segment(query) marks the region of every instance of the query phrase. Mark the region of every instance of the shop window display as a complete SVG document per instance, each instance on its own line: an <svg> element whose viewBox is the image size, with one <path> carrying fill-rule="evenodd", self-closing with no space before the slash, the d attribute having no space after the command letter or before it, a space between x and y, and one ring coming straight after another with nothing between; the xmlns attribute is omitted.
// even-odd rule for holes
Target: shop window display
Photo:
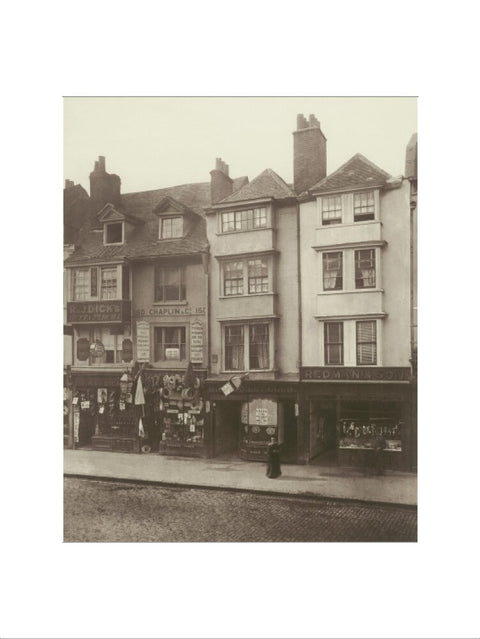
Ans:
<svg viewBox="0 0 480 639"><path fill-rule="evenodd" d="M163 386L160 391L161 397L160 408L163 414L161 439L159 448L160 452L168 453L180 449L192 450L201 449L204 445L204 428L205 424L204 409L204 403L200 390L200 380L194 374L190 365L184 377L178 374L163 376Z"/></svg>

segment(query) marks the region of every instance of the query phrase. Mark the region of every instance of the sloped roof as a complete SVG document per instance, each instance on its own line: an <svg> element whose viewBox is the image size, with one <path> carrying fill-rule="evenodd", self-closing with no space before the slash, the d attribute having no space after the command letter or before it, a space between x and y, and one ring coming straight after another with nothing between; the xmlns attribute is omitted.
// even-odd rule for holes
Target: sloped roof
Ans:
<svg viewBox="0 0 480 639"><path fill-rule="evenodd" d="M367 187L371 188L375 186L383 186L387 180L391 177L388 173L382 170L361 154L357 153L343 165L308 190L312 193L318 193L334 191L346 191L352 189Z"/></svg>
<svg viewBox="0 0 480 639"><path fill-rule="evenodd" d="M223 199L217 204L253 200L261 198L270 197L276 199L280 199L296 197L295 193L286 183L282 178L271 169L267 168L250 182L231 195Z"/></svg>
<svg viewBox="0 0 480 639"><path fill-rule="evenodd" d="M87 224L82 228L75 253L64 262L68 265L92 263L99 260L142 258L194 254L204 252L208 249L206 226L203 209L210 205L210 182L189 184L148 191L122 194L119 207L128 216L132 216L140 223L131 230L127 244L104 246L102 229L103 225L99 223L96 210L91 210ZM159 217L155 213L155 208L167 198L178 203L179 208L191 210L194 214L189 217L190 222L186 236L167 240L158 240ZM234 188L241 188L249 179L245 177L234 179Z"/></svg>

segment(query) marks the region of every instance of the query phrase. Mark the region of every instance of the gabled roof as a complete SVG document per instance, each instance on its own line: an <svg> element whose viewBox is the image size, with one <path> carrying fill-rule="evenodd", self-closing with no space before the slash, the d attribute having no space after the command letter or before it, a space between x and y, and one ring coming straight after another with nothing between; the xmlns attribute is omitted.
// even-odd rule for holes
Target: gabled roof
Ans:
<svg viewBox="0 0 480 639"><path fill-rule="evenodd" d="M271 169L267 168L250 182L231 195L218 202L216 206L233 202L248 201L263 198L285 199L286 198L296 197L295 193L286 183L282 178Z"/></svg>
<svg viewBox="0 0 480 639"><path fill-rule="evenodd" d="M65 262L66 265L85 264L106 260L114 260L150 258L166 256L199 254L208 250L204 212L204 207L210 206L210 182L181 185L167 188L126 194L121 195L120 204L114 208L123 212L126 216L135 218L137 224L132 230L125 244L104 246L102 233L99 226L98 211L92 210L88 220L81 231L76 250ZM189 217L191 222L188 226L185 237L166 240L158 240L159 218L155 212L157 208L170 203L179 209L193 213ZM248 179L244 177L234 180L234 188L241 188Z"/></svg>
<svg viewBox="0 0 480 639"><path fill-rule="evenodd" d="M391 176L386 172L382 170L361 154L359 152L335 171L310 188L309 191L314 194L319 193L342 191L364 188L382 187Z"/></svg>
<svg viewBox="0 0 480 639"><path fill-rule="evenodd" d="M155 208L153 212L157 215L169 214L170 212L174 211L180 214L199 215L192 209L186 206L182 203L169 196L165 196L159 203Z"/></svg>
<svg viewBox="0 0 480 639"><path fill-rule="evenodd" d="M140 223L140 220L133 216L129 215L124 212L123 207L115 207L112 203L107 203L97 214L98 221L101 223L112 221L127 221L133 224L137 224Z"/></svg>

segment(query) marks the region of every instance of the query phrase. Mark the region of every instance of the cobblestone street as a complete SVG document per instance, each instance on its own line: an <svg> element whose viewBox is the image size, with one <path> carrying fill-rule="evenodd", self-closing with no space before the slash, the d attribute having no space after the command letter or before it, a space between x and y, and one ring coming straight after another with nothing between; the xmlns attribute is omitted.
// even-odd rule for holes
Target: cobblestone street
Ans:
<svg viewBox="0 0 480 639"><path fill-rule="evenodd" d="M409 542L416 541L417 514L414 509L400 507L349 503L331 500L323 500L215 490L153 486L72 478L64 478L64 541L69 542L363 542Z"/></svg>

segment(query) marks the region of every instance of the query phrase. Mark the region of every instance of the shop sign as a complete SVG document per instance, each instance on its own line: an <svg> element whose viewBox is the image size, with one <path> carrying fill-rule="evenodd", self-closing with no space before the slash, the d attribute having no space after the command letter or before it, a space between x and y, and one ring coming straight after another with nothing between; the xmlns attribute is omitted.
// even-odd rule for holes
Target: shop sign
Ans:
<svg viewBox="0 0 480 639"><path fill-rule="evenodd" d="M77 359L80 361L84 361L89 358L90 350L90 343L88 339L84 338L77 339Z"/></svg>
<svg viewBox="0 0 480 639"><path fill-rule="evenodd" d="M235 389L231 383L229 382L228 382L222 386L221 389L221 390L225 396L227 396L232 393Z"/></svg>
<svg viewBox="0 0 480 639"><path fill-rule="evenodd" d="M179 360L180 358L180 349L178 348L166 348L165 351L165 358L168 360Z"/></svg>
<svg viewBox="0 0 480 639"><path fill-rule="evenodd" d="M205 315L205 307L192 307L188 306L164 306L152 307L148 310L144 309L136 309L134 314L136 318L164 316L180 316L201 315Z"/></svg>
<svg viewBox="0 0 480 639"><path fill-rule="evenodd" d="M410 381L411 377L411 372L409 367L380 367L376 368L350 367L302 367L300 370L300 379L303 381L313 380L311 381Z"/></svg>
<svg viewBox="0 0 480 639"><path fill-rule="evenodd" d="M122 360L125 362L131 362L133 358L133 344L131 340L127 338L122 341Z"/></svg>
<svg viewBox="0 0 480 639"><path fill-rule="evenodd" d="M190 328L190 361L193 363L203 363L203 356L204 336L203 323L197 320L191 323Z"/></svg>
<svg viewBox="0 0 480 639"><path fill-rule="evenodd" d="M136 325L137 355L137 360L140 362L148 362L150 358L150 328L148 323L144 321L139 321Z"/></svg>
<svg viewBox="0 0 480 639"><path fill-rule="evenodd" d="M115 322L129 321L130 317L131 302L126 300L121 301L97 302L67 302L67 323Z"/></svg>
<svg viewBox="0 0 480 639"><path fill-rule="evenodd" d="M256 408L255 414L255 418L256 424L265 425L269 424L268 423L268 409L266 408Z"/></svg>

